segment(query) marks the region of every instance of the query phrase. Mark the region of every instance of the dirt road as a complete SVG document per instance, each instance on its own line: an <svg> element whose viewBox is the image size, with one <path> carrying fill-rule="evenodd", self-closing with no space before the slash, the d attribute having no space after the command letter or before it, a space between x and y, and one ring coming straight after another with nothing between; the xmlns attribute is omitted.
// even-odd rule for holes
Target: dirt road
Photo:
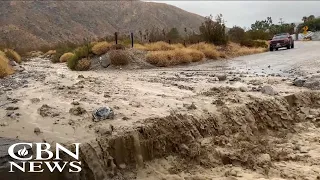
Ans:
<svg viewBox="0 0 320 180"><path fill-rule="evenodd" d="M319 166L313 166L319 160L320 146L316 139L320 137L318 125L320 101L313 104L306 100L319 97L316 90L311 92L306 88L291 85L296 77L310 79L320 76L319 68L320 62L320 42L296 42L295 49L270 52L227 60L212 61L180 67L131 70L112 68L98 71L76 72L69 71L64 64L53 64L46 58L35 58L23 64L25 71L0 80L1 116L0 137L15 138L22 140L66 143L71 142L80 142L86 144L86 158L96 158L101 170L90 169L94 175L100 177L121 177L125 179L221 179L225 178L244 179L293 179L315 179L320 172ZM270 148L255 152L249 151L247 155L252 153L254 161L260 157L268 159L262 165L243 159L243 151L249 149L237 145L236 142L248 142L261 149L260 139L252 141L251 136L269 138L268 144ZM113 119L93 123L91 114L96 108L110 106L116 114ZM189 167L180 165L185 163L186 157L178 152L187 151L188 157L195 150L191 146L200 142L201 146L194 146L206 150L204 161L201 153L193 156L195 161ZM142 148L137 148L134 144L140 141L133 135L129 143L125 145L126 140L104 146L101 142L114 142L110 140L124 137L138 130ZM111 150L108 155L114 159L116 168L104 167L100 159L108 159L107 155L99 151L99 146L105 150L113 147L115 151ZM283 97L303 91L307 93L296 97L305 109L291 106ZM148 161L143 169L132 170L131 165L138 162L137 156ZM146 149L142 142L150 142L151 137L155 143L157 138L161 138L159 146L165 144L166 148L154 149L158 147L154 144ZM220 151L230 150L228 163L224 162ZM262 109L253 112L252 107L247 107L252 102ZM278 150L282 148L290 149L282 155ZM248 139L238 140L243 134L248 134ZM241 118L247 114L251 116L238 121L235 117ZM183 127L179 129L180 125L189 122L194 122ZM193 133L192 127L202 136L198 136ZM195 121L203 125L196 127ZM159 153L150 155L151 150ZM217 119L209 119L215 115ZM282 138L275 138L280 134ZM311 121L306 121L307 116Z"/></svg>

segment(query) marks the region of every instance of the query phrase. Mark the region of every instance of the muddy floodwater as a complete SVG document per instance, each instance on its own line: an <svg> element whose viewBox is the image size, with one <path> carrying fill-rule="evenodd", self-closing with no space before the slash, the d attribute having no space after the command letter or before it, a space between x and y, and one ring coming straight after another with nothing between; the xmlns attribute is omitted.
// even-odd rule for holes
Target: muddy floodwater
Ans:
<svg viewBox="0 0 320 180"><path fill-rule="evenodd" d="M62 176L67 179L88 179L92 180L113 179L169 179L176 180L236 179L240 180L273 179L320 179L320 83L320 42L295 42L295 49L282 50L224 60L209 61L177 67L132 69L125 67L112 67L82 72L69 71L65 64L52 64L48 58L38 57L22 64L25 70L5 79L0 79L0 137L31 142L59 142L67 145L76 142L81 143L81 160L83 164L83 171L79 174ZM92 112L101 107L110 107L114 113L114 118L98 121L92 121ZM49 179L61 179L62 174L52 174ZM2 151L2 166L5 166L5 151Z"/></svg>

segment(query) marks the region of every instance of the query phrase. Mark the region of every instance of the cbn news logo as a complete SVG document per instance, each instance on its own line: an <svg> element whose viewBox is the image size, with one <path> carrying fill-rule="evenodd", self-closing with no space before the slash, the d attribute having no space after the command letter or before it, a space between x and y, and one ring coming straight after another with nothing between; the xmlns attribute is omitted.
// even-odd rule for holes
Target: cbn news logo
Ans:
<svg viewBox="0 0 320 180"><path fill-rule="evenodd" d="M51 172L56 170L61 172L65 169L68 164L68 168L69 166L68 172L79 172L82 170L81 165L81 161L79 161L79 149L80 143L73 143L75 146L75 153L72 152L58 143L56 143L55 150L55 154L50 150L50 146L51 147L49 143L34 143L36 152L34 159L32 155L30 155L28 149L31 149L33 145L32 143L17 143L12 145L8 148L8 152L11 157L22 162L17 163L9 160L10 166L10 172L15 172L15 170L19 170L23 172L43 172L45 166ZM77 161L63 161L60 157L60 152L62 151L67 154L71 157ZM24 147L18 151L14 151L16 146ZM43 157L46 152L47 156ZM18 156L14 153L17 152ZM28 148L27 150L26 145Z"/></svg>

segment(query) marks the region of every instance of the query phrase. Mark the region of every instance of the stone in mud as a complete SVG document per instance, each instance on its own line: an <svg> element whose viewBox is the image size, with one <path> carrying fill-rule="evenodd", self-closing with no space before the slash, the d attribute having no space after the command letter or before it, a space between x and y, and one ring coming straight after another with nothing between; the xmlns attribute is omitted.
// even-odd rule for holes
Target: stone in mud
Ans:
<svg viewBox="0 0 320 180"><path fill-rule="evenodd" d="M294 80L293 85L299 87L303 87L306 81L305 79L300 79L298 78Z"/></svg>
<svg viewBox="0 0 320 180"><path fill-rule="evenodd" d="M8 107L4 110L10 110L11 111L18 110L20 108L18 107L10 107L12 106Z"/></svg>
<svg viewBox="0 0 320 180"><path fill-rule="evenodd" d="M271 95L276 95L279 93L277 92L270 86L265 86L261 88L261 92L264 94Z"/></svg>
<svg viewBox="0 0 320 180"><path fill-rule="evenodd" d="M78 78L84 78L84 76L80 74L79 76L78 74Z"/></svg>
<svg viewBox="0 0 320 180"><path fill-rule="evenodd" d="M83 114L87 112L85 109L79 106L77 107L70 108L69 113L73 115L78 116Z"/></svg>
<svg viewBox="0 0 320 180"><path fill-rule="evenodd" d="M59 116L59 113L55 112L53 112L54 108L47 105L48 104L43 104L38 110L40 115L43 117L49 117L47 116L54 117Z"/></svg>
<svg viewBox="0 0 320 180"><path fill-rule="evenodd" d="M40 101L40 99L38 98L33 98L29 100L32 102L30 103L36 104L34 103L39 103Z"/></svg>
<svg viewBox="0 0 320 180"><path fill-rule="evenodd" d="M257 160L257 164L260 165L270 165L271 163L271 158L269 154L260 154L262 155L258 156Z"/></svg>
<svg viewBox="0 0 320 180"><path fill-rule="evenodd" d="M93 121L97 121L95 122L108 119L113 119L114 117L114 113L112 109L108 107L101 107L99 108L92 113L93 119Z"/></svg>
<svg viewBox="0 0 320 180"><path fill-rule="evenodd" d="M183 104L183 106L189 110L193 110L197 109L196 105L192 102L192 104L191 105L187 104Z"/></svg>
<svg viewBox="0 0 320 180"><path fill-rule="evenodd" d="M245 87L243 86L238 89L242 92L247 92L249 90Z"/></svg>
<svg viewBox="0 0 320 180"><path fill-rule="evenodd" d="M227 79L227 75L225 74L219 74L221 75L217 75L218 80L221 81L225 81Z"/></svg>
<svg viewBox="0 0 320 180"><path fill-rule="evenodd" d="M42 132L41 131L39 127L35 127L37 128L34 128L34 132L37 136L38 135Z"/></svg>
<svg viewBox="0 0 320 180"><path fill-rule="evenodd" d="M71 104L76 106L81 104L77 101L73 101Z"/></svg>

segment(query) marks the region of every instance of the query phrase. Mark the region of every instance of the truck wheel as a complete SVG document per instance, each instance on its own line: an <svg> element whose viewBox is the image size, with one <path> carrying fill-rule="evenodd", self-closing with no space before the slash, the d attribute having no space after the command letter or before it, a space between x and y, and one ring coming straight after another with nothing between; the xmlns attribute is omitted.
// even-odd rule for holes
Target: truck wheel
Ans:
<svg viewBox="0 0 320 180"><path fill-rule="evenodd" d="M291 48L294 48L294 43L292 43Z"/></svg>
<svg viewBox="0 0 320 180"><path fill-rule="evenodd" d="M270 47L269 50L272 51L273 51L273 47Z"/></svg>

